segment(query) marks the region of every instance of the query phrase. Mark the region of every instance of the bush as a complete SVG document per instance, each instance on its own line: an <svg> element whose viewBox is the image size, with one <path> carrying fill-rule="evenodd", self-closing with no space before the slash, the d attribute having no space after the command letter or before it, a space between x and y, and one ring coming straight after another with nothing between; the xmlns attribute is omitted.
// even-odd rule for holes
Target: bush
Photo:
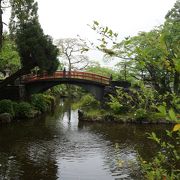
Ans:
<svg viewBox="0 0 180 180"><path fill-rule="evenodd" d="M11 100L5 99L3 100L1 100L0 103L0 113L8 113L12 115L13 117L15 114L13 108L13 102Z"/></svg>
<svg viewBox="0 0 180 180"><path fill-rule="evenodd" d="M17 117L24 118L30 118L31 117L31 113L33 109L31 105L29 103L25 102L20 102L16 108L17 108L16 111L17 115L16 113Z"/></svg>
<svg viewBox="0 0 180 180"><path fill-rule="evenodd" d="M122 89L119 89L115 92L118 94L114 95L116 96L110 95L110 102L107 103L110 108L111 109L113 113L118 114L125 114L131 111L132 111L133 108L131 104L132 100L132 98L128 93L123 91Z"/></svg>
<svg viewBox="0 0 180 180"><path fill-rule="evenodd" d="M98 107L100 103L91 95L87 94L88 95L85 95L81 98L79 102L73 105L74 107L73 106L74 109L79 108L90 108L88 107L93 108L94 108Z"/></svg>
<svg viewBox="0 0 180 180"><path fill-rule="evenodd" d="M180 179L180 166L179 162L180 158L179 153L179 146L180 132L180 128L177 124L173 129L172 131L166 131L165 141L162 139L157 137L157 135L153 132L149 135L149 139L152 139L159 146L161 150L154 156L150 162L147 162L141 158L140 159L142 171L145 178L146 179L152 180L156 179L159 180L163 179L170 180L176 180Z"/></svg>
<svg viewBox="0 0 180 180"><path fill-rule="evenodd" d="M114 99L115 100L108 103L108 104L113 112L116 114L122 113L121 112L122 105L118 102L118 101Z"/></svg>
<svg viewBox="0 0 180 180"><path fill-rule="evenodd" d="M31 98L31 103L35 108L35 109L39 111L44 112L48 111L52 104L52 102L53 102L55 101L53 97L49 95L37 94L35 96L34 94Z"/></svg>
<svg viewBox="0 0 180 180"><path fill-rule="evenodd" d="M12 103L14 112L14 116L17 117L18 117L19 108L19 104L18 103L13 101Z"/></svg>
<svg viewBox="0 0 180 180"><path fill-rule="evenodd" d="M50 106L55 103L55 98L53 96L49 95L43 95L44 99L49 106Z"/></svg>
<svg viewBox="0 0 180 180"><path fill-rule="evenodd" d="M114 94L110 95L110 101L106 104L108 104L113 113L118 114L125 114L135 112L137 119L142 119L146 118L146 110L150 111L151 112L155 111L154 102L155 101L153 91L150 89L144 87L140 88L130 88L128 89L118 88Z"/></svg>
<svg viewBox="0 0 180 180"><path fill-rule="evenodd" d="M55 87L51 88L50 92L47 93L51 93L49 94L53 96L61 95L65 95L66 89L65 85L56 85L58 86L53 86Z"/></svg>
<svg viewBox="0 0 180 180"><path fill-rule="evenodd" d="M145 109L140 109L136 110L136 111L134 115L136 120L141 120L139 121L144 120L148 118L148 115Z"/></svg>

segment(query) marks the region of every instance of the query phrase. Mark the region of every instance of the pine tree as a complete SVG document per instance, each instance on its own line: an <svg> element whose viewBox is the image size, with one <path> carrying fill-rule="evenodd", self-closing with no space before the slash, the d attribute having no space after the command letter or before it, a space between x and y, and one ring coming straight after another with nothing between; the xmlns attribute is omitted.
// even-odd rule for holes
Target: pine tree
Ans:
<svg viewBox="0 0 180 180"><path fill-rule="evenodd" d="M13 81L24 74L26 74L33 68L37 66L39 67L41 71L46 71L50 73L54 71L58 68L58 64L59 64L57 56L58 56L58 49L53 45L52 40L49 36L45 35L38 20L38 16L37 12L38 8L38 3L33 0L20 0L22 1L14 0L10 1L12 7L10 25L9 24L10 29L11 37L15 39L20 56L21 60L22 68L10 77L3 81L0 85L1 87Z"/></svg>

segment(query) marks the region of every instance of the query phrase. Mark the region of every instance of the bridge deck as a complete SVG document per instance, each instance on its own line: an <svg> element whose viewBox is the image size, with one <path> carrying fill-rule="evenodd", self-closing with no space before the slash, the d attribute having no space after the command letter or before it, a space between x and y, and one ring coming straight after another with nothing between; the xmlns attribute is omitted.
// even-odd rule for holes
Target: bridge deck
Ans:
<svg viewBox="0 0 180 180"><path fill-rule="evenodd" d="M22 81L25 83L37 81L41 80L45 80L62 79L66 79L64 78L71 79L76 79L87 80L99 83L105 85L109 85L110 81L110 78L96 74L87 72L71 71L65 71L67 72L61 71L57 71L50 75L46 73L39 75L35 75L31 74L25 75L22 77Z"/></svg>

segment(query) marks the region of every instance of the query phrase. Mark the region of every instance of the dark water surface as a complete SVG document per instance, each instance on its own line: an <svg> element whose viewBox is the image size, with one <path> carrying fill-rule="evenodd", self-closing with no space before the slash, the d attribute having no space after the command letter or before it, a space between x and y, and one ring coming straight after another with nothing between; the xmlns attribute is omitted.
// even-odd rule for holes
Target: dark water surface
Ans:
<svg viewBox="0 0 180 180"><path fill-rule="evenodd" d="M161 125L136 125L114 124L80 123L78 121L77 111L71 110L70 106L60 104L55 113L47 116L40 120L29 120L24 122L16 123L0 127L0 180L53 180L57 179L64 180L110 180L143 179L140 174L140 170L138 160L139 153L143 158L148 159L155 153L156 145L146 138L145 132L156 131L161 137L166 127Z"/></svg>

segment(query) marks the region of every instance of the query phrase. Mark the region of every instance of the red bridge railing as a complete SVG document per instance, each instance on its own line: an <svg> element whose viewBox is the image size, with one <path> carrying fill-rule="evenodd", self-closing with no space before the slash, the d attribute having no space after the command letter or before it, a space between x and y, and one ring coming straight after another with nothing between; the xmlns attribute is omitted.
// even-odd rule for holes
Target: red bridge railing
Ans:
<svg viewBox="0 0 180 180"><path fill-rule="evenodd" d="M77 79L88 80L100 83L106 85L108 85L110 82L110 78L96 74L87 72L71 71L65 71L67 72L61 71L57 71L50 75L46 73L45 73L38 75L39 74L35 75L31 74L25 75L22 77L22 81L26 83L34 81L43 80L57 79L62 78Z"/></svg>

